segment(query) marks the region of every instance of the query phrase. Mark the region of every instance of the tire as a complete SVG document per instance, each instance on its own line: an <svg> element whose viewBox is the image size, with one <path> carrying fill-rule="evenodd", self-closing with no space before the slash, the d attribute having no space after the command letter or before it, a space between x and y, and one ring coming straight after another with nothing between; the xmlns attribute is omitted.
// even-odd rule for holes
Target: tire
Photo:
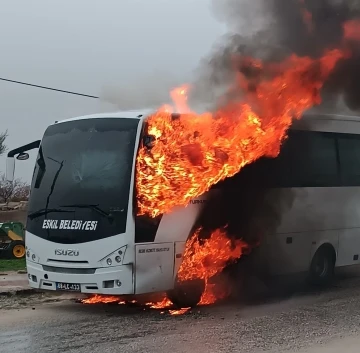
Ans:
<svg viewBox="0 0 360 353"><path fill-rule="evenodd" d="M7 254L7 258L12 259L20 259L25 257L26 251L25 246L25 242L20 240L16 240L16 241L11 242L7 249L6 250Z"/></svg>
<svg viewBox="0 0 360 353"><path fill-rule="evenodd" d="M176 307L180 308L195 307L200 301L205 288L205 282L202 280L189 280L191 281L176 282L173 290L167 292L167 296Z"/></svg>
<svg viewBox="0 0 360 353"><path fill-rule="evenodd" d="M328 246L321 246L316 252L312 260L309 273L309 279L311 284L319 286L327 286L331 284L333 280L334 276L335 268L335 253L332 247Z"/></svg>

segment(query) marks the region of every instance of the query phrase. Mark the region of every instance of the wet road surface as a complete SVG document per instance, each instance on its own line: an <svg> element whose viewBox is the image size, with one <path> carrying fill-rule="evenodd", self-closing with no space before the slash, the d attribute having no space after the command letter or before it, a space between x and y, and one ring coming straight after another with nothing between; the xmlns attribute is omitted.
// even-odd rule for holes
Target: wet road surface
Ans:
<svg viewBox="0 0 360 353"><path fill-rule="evenodd" d="M35 298L23 298L21 303L9 304L10 298L0 300L0 352L32 353L53 352L90 353L105 352L173 353L188 352L194 353L201 352L219 353L226 352L318 352L334 352L349 353L359 352L360 341L357 337L360 330L360 276L340 279L332 289L320 292L308 292L294 295L290 298L283 298L271 303L244 306L237 302L222 304L217 306L198 308L182 316L174 316L158 311L118 305L86 305L63 299L56 302L46 299L42 301Z"/></svg>

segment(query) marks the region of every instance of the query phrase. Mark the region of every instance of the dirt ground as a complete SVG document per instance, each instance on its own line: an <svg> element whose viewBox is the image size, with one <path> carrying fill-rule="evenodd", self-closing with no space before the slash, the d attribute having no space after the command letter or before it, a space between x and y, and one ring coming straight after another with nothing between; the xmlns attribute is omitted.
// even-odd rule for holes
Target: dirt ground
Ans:
<svg viewBox="0 0 360 353"><path fill-rule="evenodd" d="M0 352L35 353L49 352L60 353L104 353L108 352L139 353L187 353L192 352L227 353L231 352L244 353L296 353L358 353L360 344L360 275L339 277L333 287L322 291L306 291L294 293L286 297L272 298L263 302L250 305L238 301L226 302L211 306L195 308L180 316L173 316L163 310L152 310L142 307L118 305L87 305L76 302L77 297L67 295L59 296L50 295L12 296L4 296L0 298Z"/></svg>

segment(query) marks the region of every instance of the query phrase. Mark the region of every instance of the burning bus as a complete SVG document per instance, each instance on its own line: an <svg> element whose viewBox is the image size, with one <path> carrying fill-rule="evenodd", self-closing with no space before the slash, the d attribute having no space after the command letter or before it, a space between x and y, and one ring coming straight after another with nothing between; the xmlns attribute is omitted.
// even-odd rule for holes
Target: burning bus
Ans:
<svg viewBox="0 0 360 353"><path fill-rule="evenodd" d="M42 139L10 151L7 160L7 180L14 179L15 159L23 160L28 158L27 150L39 148L32 179L26 230L26 254L29 282L32 287L44 290L60 290L109 295L135 295L165 291L173 303L186 307L210 301L211 287L209 280L260 242L260 246L250 256L259 268L263 265L273 274L278 272L310 270L313 281L323 283L331 278L334 267L356 263L359 259L353 237L357 231L356 182L345 173L355 173L343 168L349 164L348 150L355 151L357 122L333 118L327 125L315 117L306 131L304 113L321 102L320 90L337 63L348 55L342 49L330 49L318 58L291 56L278 63L266 63L245 56L238 64L241 69L235 76L242 93L241 98L227 99L213 112L195 113L187 105L187 86L181 87L170 92L176 107L164 106L154 111L134 111L84 116L56 122L47 127ZM261 223L249 212L251 204L254 210L263 205L281 216L273 225L264 216ZM282 213L276 207L284 202L279 195L292 198ZM234 197L230 203L223 195ZM341 206L336 206L334 199L341 201ZM307 149L311 166L305 157ZM230 213L234 220L227 222Z"/></svg>
<svg viewBox="0 0 360 353"><path fill-rule="evenodd" d="M292 126L277 158L263 157L243 168L239 173L218 183L208 191L191 199L187 205L174 207L170 212L152 215L140 211L139 191L145 184L139 185L137 160L142 152L142 158L150 158L156 137L148 129L149 112L124 112L79 117L54 123L47 128L41 140L8 152L8 180L13 179L15 156L22 160L27 158L26 150L39 148L32 180L26 231L26 258L30 286L38 289L112 295L134 295L166 291L174 303L182 307L197 305L204 291L204 281L218 272L218 266L206 265L201 273L197 262L182 267L187 239L200 227L210 229L215 239L212 245L217 264L222 261L221 270L229 260L237 260L254 240L262 243L250 256L256 269L266 270L271 275L307 272L315 283L327 283L331 280L335 267L359 263L357 243L358 215L357 159L360 154L359 122L356 118L324 115L306 116ZM272 198L274 208L284 201L284 193L292 198L275 224L266 223L260 214L274 193L282 198ZM238 239L230 244L228 238L216 231L223 223L216 224L215 219L225 212L228 225L227 233ZM252 222L246 209L252 213L253 225L263 224L263 229L243 228ZM181 119L181 115L171 114L175 125ZM262 194L261 199L255 197L260 190ZM215 222L209 226L209 219Z"/></svg>

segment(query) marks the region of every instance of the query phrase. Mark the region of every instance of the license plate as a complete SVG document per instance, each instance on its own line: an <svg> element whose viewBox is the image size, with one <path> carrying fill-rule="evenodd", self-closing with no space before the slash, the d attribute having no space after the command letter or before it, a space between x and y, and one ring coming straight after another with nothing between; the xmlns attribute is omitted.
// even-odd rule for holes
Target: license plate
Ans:
<svg viewBox="0 0 360 353"><path fill-rule="evenodd" d="M81 292L81 288L80 284L67 283L57 282L56 283L56 290L69 291Z"/></svg>

